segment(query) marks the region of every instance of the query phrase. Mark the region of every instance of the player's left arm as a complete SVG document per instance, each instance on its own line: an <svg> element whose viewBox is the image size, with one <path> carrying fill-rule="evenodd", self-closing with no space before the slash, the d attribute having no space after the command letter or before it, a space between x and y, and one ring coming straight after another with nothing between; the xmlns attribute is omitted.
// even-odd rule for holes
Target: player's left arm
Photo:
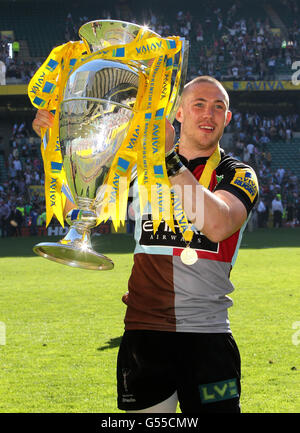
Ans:
<svg viewBox="0 0 300 433"><path fill-rule="evenodd" d="M193 224L200 231L209 239L213 242L220 242L230 236L242 227L247 218L248 213L244 203L237 196L230 192L222 189L212 192L200 185L193 175L188 169L176 176L169 178L172 184L174 190L181 199L182 204L187 217Z"/></svg>
<svg viewBox="0 0 300 433"><path fill-rule="evenodd" d="M192 173L187 169L183 170L172 176L168 176L174 190L179 197L186 215L196 228L204 234L209 239L213 242L220 242L226 239L241 228L246 220L257 199L258 191L258 184L255 172L248 166L230 160L224 165L222 176L223 180L219 183L213 192L200 185ZM174 137L174 129L170 123L166 121L166 151L171 150Z"/></svg>
<svg viewBox="0 0 300 433"><path fill-rule="evenodd" d="M227 208L227 215L226 222L218 226L216 233L220 240L224 240L240 229L246 220L248 215L247 210L244 204L236 196L229 192L224 190L218 190L214 192L214 195L224 203Z"/></svg>

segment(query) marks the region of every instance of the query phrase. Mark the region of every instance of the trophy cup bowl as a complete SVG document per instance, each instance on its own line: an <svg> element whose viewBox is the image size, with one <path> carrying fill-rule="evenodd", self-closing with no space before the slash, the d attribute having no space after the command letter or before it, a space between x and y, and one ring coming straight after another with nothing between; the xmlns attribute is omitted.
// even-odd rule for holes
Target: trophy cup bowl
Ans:
<svg viewBox="0 0 300 433"><path fill-rule="evenodd" d="M105 182L106 177L115 155L122 143L133 115L133 107L138 87L138 74L132 69L121 63L105 61L99 59L87 63L71 75L66 87L64 99L61 103L59 125L60 142L64 168L69 187L77 207L80 211L80 218L75 220L72 215L66 221L71 225L67 234L61 241L54 243L43 243L35 246L33 251L46 258L72 266L90 269L113 269L113 264L110 259L97 252L92 248L90 236L91 229L96 225L96 218L95 199L101 195L101 190ZM97 207L101 204L97 198Z"/></svg>
<svg viewBox="0 0 300 433"><path fill-rule="evenodd" d="M113 269L114 265L111 259L95 251L91 243L91 229L97 225L96 204L98 213L104 193L106 177L115 156L125 137L134 112L134 106L139 85L139 73L144 71L148 65L148 60L129 64L118 61L97 59L90 60L71 73L65 87L63 99L60 107L59 128L60 142L64 168L69 188L75 201L76 211L67 215L66 220L71 225L65 237L58 242L45 242L37 244L33 249L35 253L45 258L67 265L86 269L103 270ZM103 20L86 23L79 29L79 34L91 53L109 46L128 43L134 40L140 30L150 36L160 36L145 27L120 21ZM185 44L184 77L186 73L188 44ZM176 98L172 112L175 113L179 98L182 91L182 85Z"/></svg>

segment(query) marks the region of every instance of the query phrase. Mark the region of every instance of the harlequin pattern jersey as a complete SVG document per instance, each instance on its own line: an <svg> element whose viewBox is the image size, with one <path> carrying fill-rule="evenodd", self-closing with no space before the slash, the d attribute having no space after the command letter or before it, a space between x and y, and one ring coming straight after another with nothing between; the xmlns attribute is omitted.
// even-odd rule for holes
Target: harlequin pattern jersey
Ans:
<svg viewBox="0 0 300 433"><path fill-rule="evenodd" d="M149 209L141 215L137 204L138 200L134 200L135 218L135 234L136 246L134 256L134 263L128 286L127 310L125 318L125 330L143 329L167 331L212 333L231 332L227 309L234 303L228 295L235 289L230 280L230 273L235 261L247 221L240 230L221 242L215 243L194 228L194 234L190 246L197 251L198 259L194 265L185 265L179 257L186 244L178 227L175 223L176 234L171 230L166 223L162 222L154 235ZM214 171L211 178L209 188L212 192L218 190L225 190L236 196L244 205L249 216L258 196L258 183L254 170L250 167L231 157L225 155L222 150L220 163ZM204 168L207 158L198 158L188 161L180 155L181 159L198 180Z"/></svg>

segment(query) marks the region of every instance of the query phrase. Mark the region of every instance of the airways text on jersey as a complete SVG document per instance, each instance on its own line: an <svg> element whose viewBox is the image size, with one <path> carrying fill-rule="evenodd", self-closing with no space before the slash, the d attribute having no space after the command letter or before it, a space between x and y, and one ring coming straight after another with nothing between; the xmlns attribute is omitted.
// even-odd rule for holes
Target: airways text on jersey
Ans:
<svg viewBox="0 0 300 433"><path fill-rule="evenodd" d="M142 225L141 236L139 241L140 245L168 247L185 248L186 246L186 242L180 232L178 224L174 224L175 230L175 234L163 220L155 234L153 231L153 223L151 219L148 219L143 219L141 223ZM218 252L218 243L212 242L200 232L196 230L196 228L192 227L194 234L190 246L191 248L213 252Z"/></svg>

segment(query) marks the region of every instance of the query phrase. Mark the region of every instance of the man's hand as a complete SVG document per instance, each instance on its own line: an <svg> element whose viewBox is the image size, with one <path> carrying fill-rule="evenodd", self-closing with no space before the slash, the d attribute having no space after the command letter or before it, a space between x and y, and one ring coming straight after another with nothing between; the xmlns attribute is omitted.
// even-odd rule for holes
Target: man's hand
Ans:
<svg viewBox="0 0 300 433"><path fill-rule="evenodd" d="M165 151L166 153L170 151L174 146L175 130L172 124L166 119L165 136Z"/></svg>
<svg viewBox="0 0 300 433"><path fill-rule="evenodd" d="M48 111L46 110L41 109L37 111L36 116L32 123L33 130L35 131L38 136L41 136L41 128L45 128L52 127L53 125L54 119L54 115Z"/></svg>

